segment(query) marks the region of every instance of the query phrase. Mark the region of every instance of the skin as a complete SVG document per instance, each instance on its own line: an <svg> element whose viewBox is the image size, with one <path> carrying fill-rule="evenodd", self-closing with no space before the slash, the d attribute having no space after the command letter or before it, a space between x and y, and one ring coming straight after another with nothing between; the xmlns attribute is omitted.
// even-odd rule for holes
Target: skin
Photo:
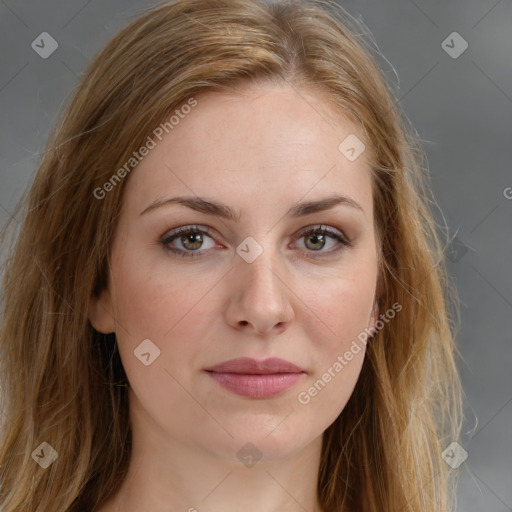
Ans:
<svg viewBox="0 0 512 512"><path fill-rule="evenodd" d="M173 510L223 512L319 511L316 490L322 434L343 410L357 382L364 357L364 346L308 404L300 404L298 394L311 386L346 352L364 329L376 325L377 254L368 150L351 162L337 148L350 133L364 140L359 127L335 112L323 92L271 85L250 85L241 92L197 94L198 105L156 145L129 176L111 253L111 271L108 289L91 301L89 319L100 332L116 332L121 358L130 383L130 417L133 434L133 450L128 476L118 492L100 512L169 511ZM212 365L241 356L256 358L281 357L306 371L297 384L276 397L261 399L241 397L223 388L202 370ZM172 203L140 213L156 200L177 196L196 196L228 205L241 214L238 220L224 219ZM191 225L211 228L212 235L203 235L203 244L178 237L167 245L183 252L203 252L198 258L181 258L166 250L159 240L175 228ZM351 198L361 209L345 204L296 218L285 215L293 203L323 199L336 193ZM312 235L301 235L302 228L326 226L347 236L352 244L346 248L328 234L323 243ZM160 356L146 367L133 353L144 339L150 339L160 350ZM264 250L251 264L235 253L238 245L250 235ZM251 468L240 462L237 452L250 441L262 456Z"/></svg>

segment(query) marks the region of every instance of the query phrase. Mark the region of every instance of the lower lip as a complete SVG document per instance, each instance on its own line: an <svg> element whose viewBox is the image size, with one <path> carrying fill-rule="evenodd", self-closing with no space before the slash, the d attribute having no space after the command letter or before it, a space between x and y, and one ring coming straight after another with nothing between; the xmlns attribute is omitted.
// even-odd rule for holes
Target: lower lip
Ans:
<svg viewBox="0 0 512 512"><path fill-rule="evenodd" d="M241 396L252 398L268 398L280 394L293 386L304 374L300 373L259 374L244 374L226 373L208 372L210 376L224 388Z"/></svg>

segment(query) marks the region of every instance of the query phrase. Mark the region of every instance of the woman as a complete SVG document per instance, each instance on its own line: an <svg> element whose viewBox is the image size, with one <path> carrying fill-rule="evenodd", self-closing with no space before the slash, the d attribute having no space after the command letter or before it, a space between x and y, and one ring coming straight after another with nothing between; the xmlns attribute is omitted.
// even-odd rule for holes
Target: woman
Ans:
<svg viewBox="0 0 512 512"><path fill-rule="evenodd" d="M267 2L243 0L180 0L150 9L120 32L91 63L51 140L27 199L20 233L6 266L1 340L3 425L0 453L0 503L3 511L116 511L221 510L341 512L369 511L449 511L452 501L449 468L440 455L459 433L460 401L442 250L430 210L420 148L398 114L396 102L345 12L328 2Z"/></svg>

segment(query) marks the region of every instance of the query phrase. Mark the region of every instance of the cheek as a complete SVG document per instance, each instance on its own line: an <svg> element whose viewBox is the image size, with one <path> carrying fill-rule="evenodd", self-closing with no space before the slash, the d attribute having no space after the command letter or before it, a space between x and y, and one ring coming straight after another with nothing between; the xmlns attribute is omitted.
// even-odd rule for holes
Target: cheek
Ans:
<svg viewBox="0 0 512 512"><path fill-rule="evenodd" d="M134 388L141 386L148 386L158 389L164 384L168 387L170 377L166 370L181 381L186 371L195 361L200 346L193 340L204 339L208 334L208 328L214 315L212 311L216 283L221 284L221 274L199 270L173 271L167 262L162 265L142 264L143 259L137 257L136 253L125 250L124 254L132 254L116 260L116 271L113 277L115 292L117 335L120 354L127 375ZM143 341L148 348L141 353L151 355L144 357L152 363L146 367L137 355L142 351L139 347ZM170 395L163 397L168 400Z"/></svg>
<svg viewBox="0 0 512 512"><path fill-rule="evenodd" d="M139 415L143 409L154 418L160 418L163 424L170 425L175 421L169 411L181 409L188 403L190 417L202 422L201 411L193 409L195 404L186 391L189 387L187 374L195 360L198 347L193 339L203 337L197 334L208 330L202 326L202 318L206 324L205 302L200 301L212 287L211 279L193 279L153 267L149 270L136 262L126 259L118 264L115 278L116 300L116 319L118 323L117 338L121 360L132 391L137 399L134 405Z"/></svg>
<svg viewBox="0 0 512 512"><path fill-rule="evenodd" d="M321 287L308 289L304 288L302 294L308 299L304 301L311 313L310 318L317 318L316 324L322 330L317 332L316 338L319 339L319 345L323 347L323 352L327 354L333 351L341 350L364 329L369 327L370 315L374 305L376 281L376 270L368 266L364 270L348 272L342 277L338 277L323 282Z"/></svg>
<svg viewBox="0 0 512 512"><path fill-rule="evenodd" d="M304 419L308 419L310 423L324 430L336 419L343 410L351 395L358 380L364 359L365 349L362 344L356 344L348 350L333 353L327 364L321 368L318 372L311 376L297 392L296 397L296 409ZM350 360L346 357L350 353Z"/></svg>
<svg viewBox="0 0 512 512"><path fill-rule="evenodd" d="M311 330L308 334L309 339L314 340L314 370L305 383L298 390L296 398L298 410L314 424L321 418L323 428L327 428L342 411L349 399L358 380L365 355L367 337L369 333L371 311L373 307L375 290L376 271L369 267L363 272L354 272L353 276L331 281L329 285L311 294L307 304L311 311L315 313L311 318L320 318L310 323ZM317 330L315 336L313 324L321 329L322 335Z"/></svg>
<svg viewBox="0 0 512 512"><path fill-rule="evenodd" d="M116 294L116 316L121 326L125 326L131 337L150 336L161 338L165 337L182 323L190 320L190 315L194 315L196 321L196 312L202 306L202 301L218 280L216 273L195 269L177 270L163 258L161 263L156 265L150 261L144 261L143 257L138 258L135 254L132 258L125 257L117 261L116 272L114 277Z"/></svg>

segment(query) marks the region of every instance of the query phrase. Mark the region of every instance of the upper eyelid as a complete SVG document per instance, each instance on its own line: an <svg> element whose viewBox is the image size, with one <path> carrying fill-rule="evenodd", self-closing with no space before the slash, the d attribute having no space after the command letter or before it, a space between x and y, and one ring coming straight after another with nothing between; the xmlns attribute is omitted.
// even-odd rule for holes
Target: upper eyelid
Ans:
<svg viewBox="0 0 512 512"><path fill-rule="evenodd" d="M315 225L310 225L304 228L302 228L297 232L297 236L300 236L306 233L313 231L324 231L328 234L330 233L333 235L339 235L348 241L349 240L344 231L334 227L323 224L313 224Z"/></svg>
<svg viewBox="0 0 512 512"><path fill-rule="evenodd" d="M184 225L186 226L181 226L165 232L160 238L161 241L165 241L171 238L176 237L183 233L192 232L200 232L205 234L213 238L213 230L205 226L199 225Z"/></svg>

